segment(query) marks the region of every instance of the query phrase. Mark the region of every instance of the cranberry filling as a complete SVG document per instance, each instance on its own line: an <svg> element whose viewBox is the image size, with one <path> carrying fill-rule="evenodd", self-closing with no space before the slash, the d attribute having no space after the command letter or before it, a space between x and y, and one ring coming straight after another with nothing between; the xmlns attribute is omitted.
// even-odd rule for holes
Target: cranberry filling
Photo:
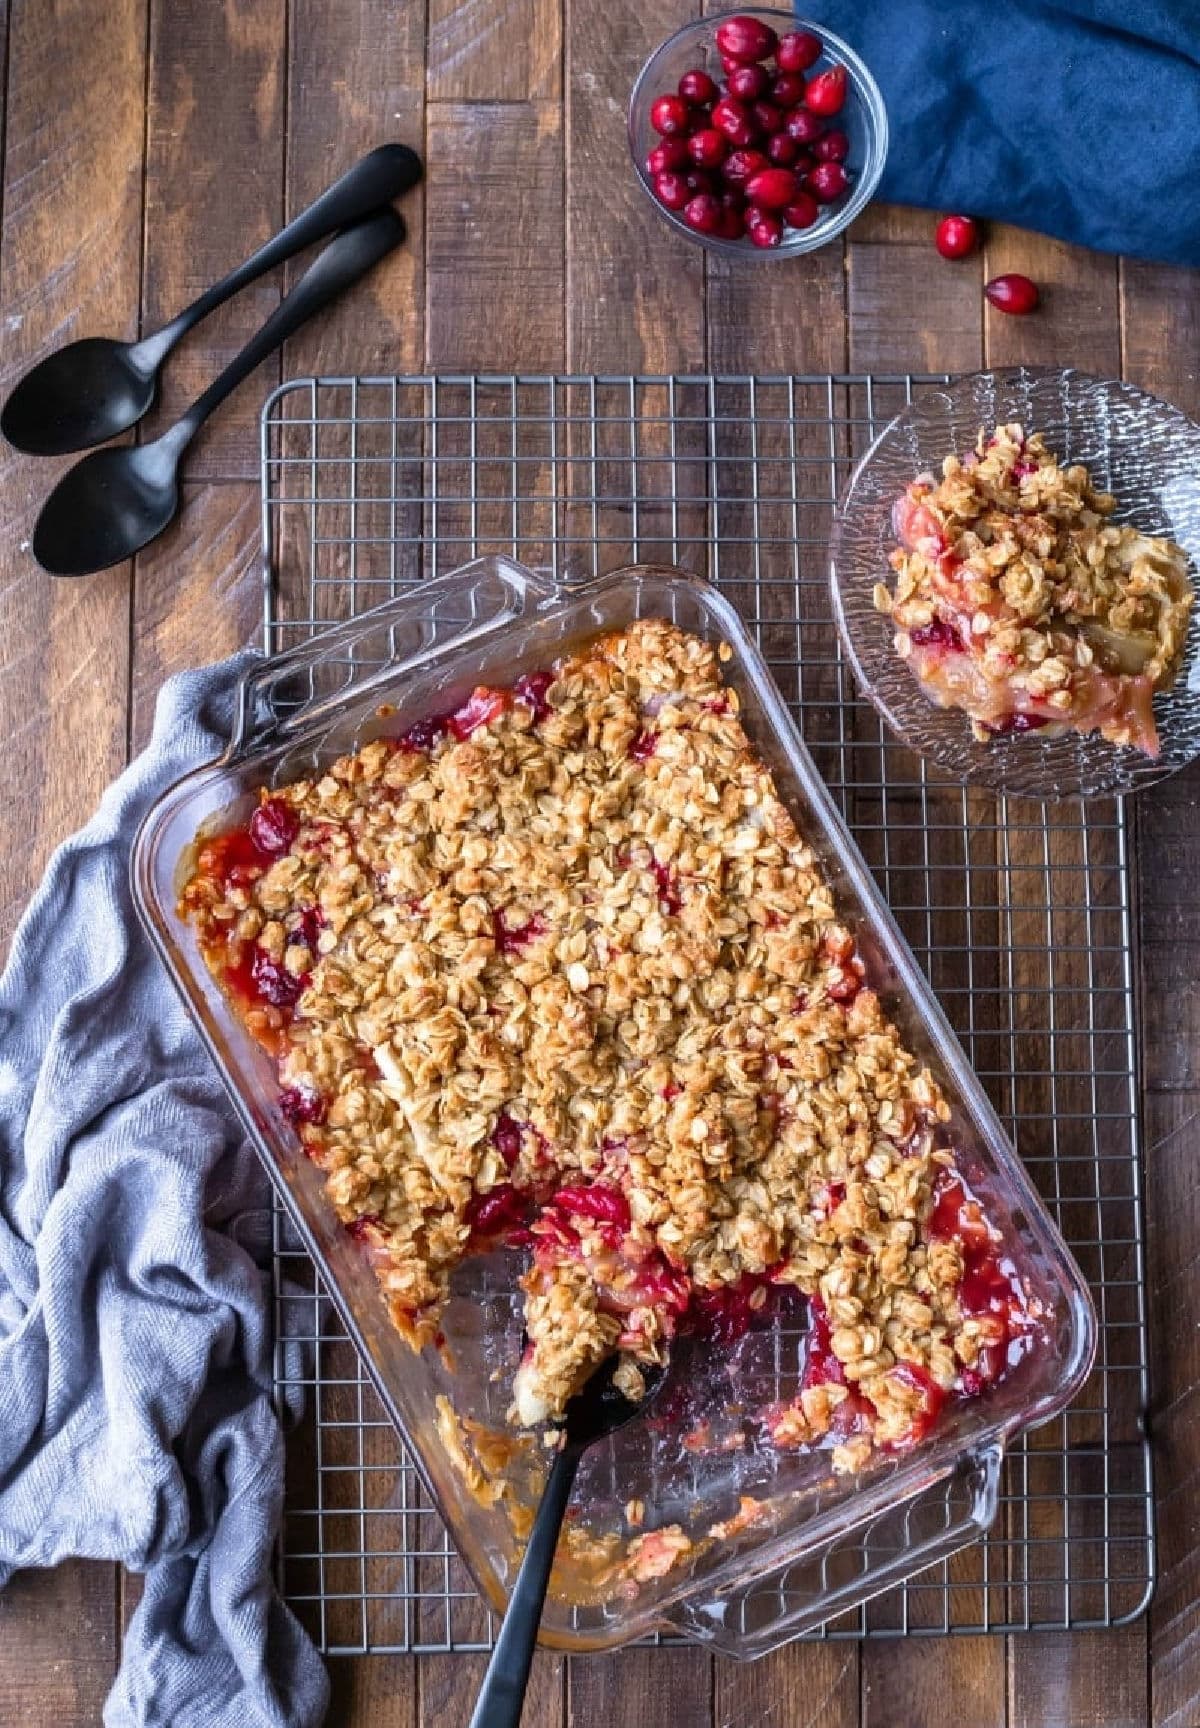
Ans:
<svg viewBox="0 0 1200 1728"><path fill-rule="evenodd" d="M986 730L996 736L1027 733L1041 729L1050 723L1047 718L1018 711L1010 714L998 721L986 724Z"/></svg>
<svg viewBox="0 0 1200 1728"><path fill-rule="evenodd" d="M544 720L552 711L546 699L546 694L556 675L551 671L543 670L525 674L518 678L514 686L514 698L530 708L535 723Z"/></svg>
<svg viewBox="0 0 1200 1728"><path fill-rule="evenodd" d="M324 1122L327 1111L327 1100L319 1093L296 1087L286 1087L280 1091L278 1099L279 1108L286 1119L294 1125L307 1124L319 1125Z"/></svg>
<svg viewBox="0 0 1200 1728"><path fill-rule="evenodd" d="M832 1330L827 1310L822 1300L815 1296L808 1300L809 1327L804 1366L801 1379L801 1391L827 1384L845 1385L845 1377L841 1362L833 1353L831 1345Z"/></svg>
<svg viewBox="0 0 1200 1728"><path fill-rule="evenodd" d="M982 1350L974 1369L964 1369L960 1375L959 1388L965 1397L975 1396L1020 1360L1032 1342L1033 1322L1027 1310L1017 1270L986 1223L979 1204L959 1175L947 1172L935 1188L934 1206L925 1225L928 1240L958 1240L963 1254L963 1274L958 1293L960 1303L966 1314L991 1316L998 1323L999 1339Z"/></svg>
<svg viewBox="0 0 1200 1728"><path fill-rule="evenodd" d="M361 1241L366 1240L369 1230L374 1227L382 1227L383 1221L379 1214L369 1213L363 1215L347 1224L346 1228L349 1234L356 1240Z"/></svg>
<svg viewBox="0 0 1200 1728"><path fill-rule="evenodd" d="M502 691L481 686L476 688L466 702L448 718L447 724L450 731L458 741L466 740L475 730L491 723L503 712L508 700L507 694Z"/></svg>
<svg viewBox="0 0 1200 1728"><path fill-rule="evenodd" d="M900 1445L905 1448L915 1445L925 1437L936 1421L946 1400L946 1392L923 1365L901 1360L891 1371L894 1377L919 1393L921 1400L914 1413L909 1431Z"/></svg>
<svg viewBox="0 0 1200 1728"><path fill-rule="evenodd" d="M643 729L636 736L630 745L627 754L631 759L641 762L649 760L654 754L657 743L657 734Z"/></svg>
<svg viewBox="0 0 1200 1728"><path fill-rule="evenodd" d="M517 1122L504 1111L502 1111L493 1130L491 1139L509 1169L513 1167L520 1155L523 1129L524 1125Z"/></svg>
<svg viewBox="0 0 1200 1728"><path fill-rule="evenodd" d="M504 1183L483 1194L474 1194L468 1204L463 1218L470 1228L472 1239L493 1237L503 1232L522 1228L527 1220L529 1201L512 1184Z"/></svg>
<svg viewBox="0 0 1200 1728"><path fill-rule="evenodd" d="M939 616L935 616L929 623L910 632L910 639L913 645L918 647L933 646L956 652L963 652L965 648L963 638L955 626Z"/></svg>
<svg viewBox="0 0 1200 1728"><path fill-rule="evenodd" d="M497 951L501 954L518 953L531 942L546 934L548 927L542 917L535 912L524 925L510 927L506 924L503 911L494 911L492 915L493 935Z"/></svg>
<svg viewBox="0 0 1200 1728"><path fill-rule="evenodd" d="M679 889L677 876L671 866L654 859L650 866L657 882L660 902L664 910L673 915L678 914L682 907L682 899Z"/></svg>
<svg viewBox="0 0 1200 1728"><path fill-rule="evenodd" d="M250 818L249 836L260 852L271 858L280 856L288 851L298 833L300 824L298 816L291 807L280 799L271 798L262 803Z"/></svg>
<svg viewBox="0 0 1200 1728"><path fill-rule="evenodd" d="M271 958L261 946L255 945L250 965L249 974L254 993L262 1000L273 1006L284 1008L293 1008L308 984L308 975L295 976L280 963Z"/></svg>
<svg viewBox="0 0 1200 1728"><path fill-rule="evenodd" d="M394 741L394 748L410 753L429 752L445 736L450 724L450 717L446 715L433 715L417 721Z"/></svg>
<svg viewBox="0 0 1200 1728"><path fill-rule="evenodd" d="M628 1200L620 1190L607 1183L598 1182L583 1186L565 1186L554 1194L552 1204L568 1212L614 1226L623 1234L631 1228L631 1216Z"/></svg>
<svg viewBox="0 0 1200 1728"><path fill-rule="evenodd" d="M694 1287L681 1328L724 1346L729 1346L746 1334L753 1326L767 1323L778 1310L782 1293L772 1286L770 1273L754 1274L746 1271L736 1283L707 1288ZM764 1292L757 1301L752 1300L759 1291Z"/></svg>

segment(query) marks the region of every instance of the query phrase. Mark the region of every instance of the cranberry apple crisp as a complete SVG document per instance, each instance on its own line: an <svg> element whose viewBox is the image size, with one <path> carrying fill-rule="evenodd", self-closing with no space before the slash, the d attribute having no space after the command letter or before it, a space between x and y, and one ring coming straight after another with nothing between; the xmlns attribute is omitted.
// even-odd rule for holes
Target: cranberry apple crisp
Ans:
<svg viewBox="0 0 1200 1728"><path fill-rule="evenodd" d="M1187 555L1177 544L1110 521L1114 498L1095 489L1083 465L1061 466L1038 435L1026 437L1021 425L1009 424L979 435L974 453L944 460L940 483L930 475L913 482L895 506L895 592L878 583L875 606L893 618L896 649L937 704L965 709L977 739L1046 728L1099 733L1114 744L1135 746L1153 758L1160 750L1152 707L1154 693L1171 687L1178 673L1194 595L1187 574Z"/></svg>
<svg viewBox="0 0 1200 1728"><path fill-rule="evenodd" d="M778 1445L828 1445L836 1469L858 1469L874 1447L905 1448L926 1433L946 1400L978 1396L1037 1343L1041 1316L953 1160L945 1099L887 1019L821 871L747 739L715 648L661 620L598 638L506 689L478 688L461 708L367 744L317 777L266 792L246 827L201 841L182 899L210 965L255 1037L277 1057L281 1108L319 1168L336 1213L369 1254L397 1325L416 1346L434 1340L450 1271L466 1254L504 1242L523 1244L527 1350L514 1378L514 1414L522 1425L553 1419L598 1362L618 1351L620 1383L636 1398L642 1371L683 1331L731 1341L793 1295L808 1318L807 1362L795 1398L761 1416Z"/></svg>

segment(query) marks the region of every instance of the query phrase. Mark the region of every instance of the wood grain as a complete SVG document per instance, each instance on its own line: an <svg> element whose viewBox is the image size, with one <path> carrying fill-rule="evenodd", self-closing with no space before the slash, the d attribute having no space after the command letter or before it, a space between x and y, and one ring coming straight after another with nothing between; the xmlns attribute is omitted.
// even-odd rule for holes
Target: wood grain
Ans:
<svg viewBox="0 0 1200 1728"><path fill-rule="evenodd" d="M1145 1631L1141 1624L1103 1631L1068 1634L1035 1634L1027 1636L1028 1659L1013 1665L1008 1728L1143 1728L1147 1721L1147 1680Z"/></svg>
<svg viewBox="0 0 1200 1728"><path fill-rule="evenodd" d="M158 327L262 244L282 223L284 73L286 34L285 0L262 0L250 8L236 0L209 0L203 7L157 4L152 7L146 173L146 250L143 289L143 329ZM139 434L147 439L170 423L217 375L272 312L280 297L281 275L276 270L209 316L184 342L164 371L159 410ZM258 469L257 409L263 392L279 380L279 361L276 355L212 419L188 454L186 472L193 481L220 476L255 479Z"/></svg>
<svg viewBox="0 0 1200 1728"><path fill-rule="evenodd" d="M478 102L538 100L558 101L561 94L562 9L557 0L430 0L428 26L428 94L431 101Z"/></svg>

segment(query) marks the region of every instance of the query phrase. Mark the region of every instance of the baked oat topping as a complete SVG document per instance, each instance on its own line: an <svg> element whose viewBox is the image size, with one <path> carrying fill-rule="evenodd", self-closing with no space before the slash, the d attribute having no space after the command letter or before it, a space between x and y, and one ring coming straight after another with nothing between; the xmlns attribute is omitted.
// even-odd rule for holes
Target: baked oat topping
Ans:
<svg viewBox="0 0 1200 1728"><path fill-rule="evenodd" d="M928 475L912 483L895 506L894 590L878 583L874 604L894 622L896 649L938 705L964 708L980 741L1005 733L1047 729L1098 732L1111 742L1159 754L1152 696L1171 687L1179 672L1193 599L1186 552L1175 543L1111 521L1115 499L1094 487L1086 466L1062 466L1037 433L1027 437L1019 423L980 432L974 453L944 459L940 482Z"/></svg>
<svg viewBox="0 0 1200 1728"><path fill-rule="evenodd" d="M434 1339L450 1271L467 1253L505 1241L524 1244L526 1353L514 1376L514 1415L522 1425L554 1420L598 1363L616 1351L627 1396L682 1330L730 1340L767 1318L788 1285L807 1298L809 1353L798 1397L760 1418L780 1446L827 1446L834 1469L857 1470L877 1447L904 1449L924 1436L946 1399L975 1397L1036 1344L1040 1315L955 1166L946 1100L888 1020L814 856L747 740L716 649L666 622L650 619L594 641L508 690L478 689L461 709L367 744L317 777L266 792L247 827L203 841L182 898L210 966L279 1067L281 1110L322 1172L331 1204L370 1257L397 1325L417 1347ZM679 1546L645 1536L636 1564L654 1568Z"/></svg>

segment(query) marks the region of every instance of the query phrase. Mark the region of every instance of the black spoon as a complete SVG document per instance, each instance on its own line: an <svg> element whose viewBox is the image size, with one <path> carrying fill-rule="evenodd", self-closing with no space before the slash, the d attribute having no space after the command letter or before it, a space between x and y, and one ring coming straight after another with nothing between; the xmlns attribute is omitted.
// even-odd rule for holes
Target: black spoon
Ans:
<svg viewBox="0 0 1200 1728"><path fill-rule="evenodd" d="M646 1390L641 1402L631 1403L612 1382L618 1359L614 1356L605 1362L566 1406L563 1443L550 1471L500 1633L489 1663L468 1728L518 1728L551 1567L579 1463L586 1449L644 1411L665 1378L665 1368L641 1368Z"/></svg>
<svg viewBox="0 0 1200 1728"><path fill-rule="evenodd" d="M422 176L420 157L402 144L386 144L369 153L251 257L157 331L132 344L105 338L85 338L49 354L18 382L0 414L0 430L17 449L36 455L61 454L102 443L134 425L153 404L161 365L180 339L208 314L254 280L304 248L357 221L409 190Z"/></svg>
<svg viewBox="0 0 1200 1728"><path fill-rule="evenodd" d="M159 438L143 446L126 445L97 451L79 461L58 483L43 506L31 540L34 557L51 574L78 577L123 561L163 532L179 509L178 468L182 455L207 417L260 362L315 314L365 274L400 243L406 231L401 217L389 206L341 233L328 245L255 336L179 420Z"/></svg>

